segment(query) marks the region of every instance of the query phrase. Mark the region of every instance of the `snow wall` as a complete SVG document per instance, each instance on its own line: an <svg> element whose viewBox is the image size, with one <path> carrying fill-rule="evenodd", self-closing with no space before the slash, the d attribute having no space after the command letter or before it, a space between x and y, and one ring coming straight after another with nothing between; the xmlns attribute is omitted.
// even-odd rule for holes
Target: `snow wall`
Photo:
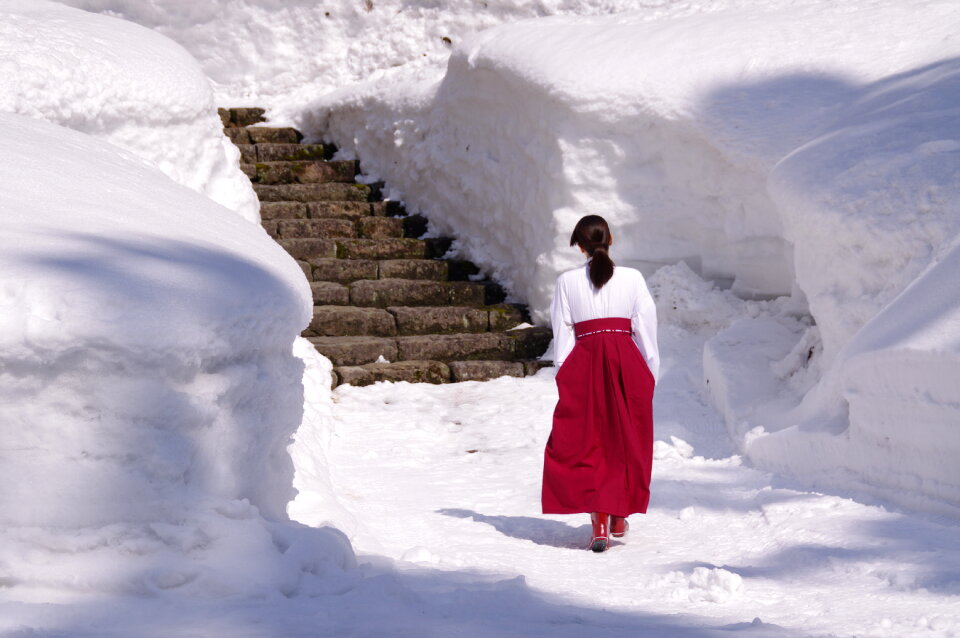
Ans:
<svg viewBox="0 0 960 638"><path fill-rule="evenodd" d="M903 365L892 377L867 372L878 365L844 350L866 325L883 333L889 304L943 255L960 228L956 197L960 167L957 97L960 47L950 33L960 16L956 3L932 0L908 6L893 2L766 4L651 20L646 12L593 18L552 18L494 27L455 46L445 73L420 68L324 95L305 108L299 124L313 137L325 137L363 158L365 169L392 187L391 196L428 215L439 231L457 233L461 252L488 269L544 319L556 274L579 263L579 254L566 247L571 227L583 213L600 213L613 222L615 258L650 272L660 264L686 262L706 278L729 281L734 291L745 297L790 294L807 306L817 325L801 332L738 325L738 335L720 334L704 354L708 386L735 439L755 463L825 484L871 489L915 506L919 494L943 504L960 505L960 473L948 464L928 462L924 451L936 447L946 458L960 454L960 437L943 423L957 423L960 389L914 397L929 379L932 363L960 374L950 343L953 333L883 350L888 366ZM907 424L866 405L894 381L905 382L890 398L902 419L918 402L930 408ZM771 395L727 392L766 376ZM763 349L773 357L740 357ZM918 306L917 326L929 321ZM793 383L797 375L820 383Z"/></svg>
<svg viewBox="0 0 960 638"><path fill-rule="evenodd" d="M0 557L7 597L30 591L144 593L174 590L192 596L297 593L306 574L334 574L353 561L349 544L339 531L309 529L287 522L285 508L293 496L293 466L286 448L303 415L302 361L291 353L291 344L310 318L311 294L297 264L259 228L203 196L175 183L142 159L95 138L40 120L0 113L4 137L0 212L0 481L5 486L0 496Z"/></svg>
<svg viewBox="0 0 960 638"><path fill-rule="evenodd" d="M223 134L211 85L197 61L179 45L154 31L123 20L92 14L43 0L0 0L0 110L42 119L101 138L153 162L172 179L233 210L250 221L259 222L259 203L245 175L239 170L239 151Z"/></svg>
<svg viewBox="0 0 960 638"><path fill-rule="evenodd" d="M224 141L208 82L191 56L165 37L130 23L49 3L0 1L0 127L4 132L0 193L0 483L0 568L4 600L58 602L88 593L181 595L195 597L295 595L335 582L354 561L349 541L336 529L311 529L289 521L286 509L294 494L294 466L286 447L301 423L317 438L330 426L319 399L305 396L302 379L308 373L316 386L329 388L329 368L297 336L310 319L313 299L301 269L257 224L252 188L238 169L235 149ZM314 486L329 480L318 467L311 476ZM233 212L212 200L235 204Z"/></svg>
<svg viewBox="0 0 960 638"><path fill-rule="evenodd" d="M636 3L629 0L460 0L359 0L347 2L318 3L314 0L164 0L60 0L75 7L119 17L152 28L184 46L197 60L214 83L220 106L257 106L270 108L275 120L317 95L370 78L397 67L432 68L445 63L452 46L471 33L505 22L551 15L611 14L632 8ZM690 6L698 3L687 0L661 0L646 4Z"/></svg>

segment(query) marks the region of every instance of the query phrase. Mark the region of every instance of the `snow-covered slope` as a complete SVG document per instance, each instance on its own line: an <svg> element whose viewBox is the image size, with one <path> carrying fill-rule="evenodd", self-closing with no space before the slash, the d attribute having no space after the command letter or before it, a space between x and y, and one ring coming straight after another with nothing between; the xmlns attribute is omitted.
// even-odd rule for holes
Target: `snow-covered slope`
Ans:
<svg viewBox="0 0 960 638"><path fill-rule="evenodd" d="M239 152L222 133L211 84L194 58L178 44L154 31L120 19L88 13L43 0L0 0L0 109L46 120L104 139L149 160L176 181L206 195L249 220L259 221L259 204L247 178L239 170Z"/></svg>
<svg viewBox="0 0 960 638"><path fill-rule="evenodd" d="M741 296L793 294L817 324L811 328L742 325L708 348L711 394L726 410L732 435L756 462L810 478L824 475L803 457L772 457L746 433L761 425L768 433L801 423L829 448L838 428L872 428L876 415L848 405L837 388L854 381L842 378L842 348L928 266L937 262L960 229L960 211L952 194L960 184L957 63L960 47L952 32L960 17L957 3L935 0L907 4L886 0L842 4L811 0L801 2L715 3L709 11L650 19L649 12L590 18L553 18L499 26L458 44L443 75L427 70L400 74L317 98L300 119L310 134L329 137L364 158L366 169L393 187L393 196L426 213L440 231L457 233L463 252L503 280L544 319L554 276L577 263L579 255L565 246L574 221L589 211L607 216L615 227L614 254L620 262L648 269L683 259L706 278L729 281ZM887 455L905 467L888 487L960 502L960 475L942 465L928 465L921 453L890 454L863 439L864 459ZM884 473L872 460L840 462L844 475L876 484ZM736 387L717 376L728 374L751 387L743 405L724 393ZM857 374L859 392L880 392L880 379ZM937 420L957 411L933 396L920 402L939 406ZM810 390L802 411L791 411Z"/></svg>
<svg viewBox="0 0 960 638"><path fill-rule="evenodd" d="M0 165L0 377L0 520L3 528L0 555L6 590L80 592L92 590L135 593L172 589L202 595L296 589L305 564L345 565L352 555L342 535L328 531L305 532L285 522L294 469L285 448L303 416L302 362L290 352L294 340L310 319L311 293L297 264L258 227L170 179L146 161L91 136L24 116L0 114L5 143Z"/></svg>

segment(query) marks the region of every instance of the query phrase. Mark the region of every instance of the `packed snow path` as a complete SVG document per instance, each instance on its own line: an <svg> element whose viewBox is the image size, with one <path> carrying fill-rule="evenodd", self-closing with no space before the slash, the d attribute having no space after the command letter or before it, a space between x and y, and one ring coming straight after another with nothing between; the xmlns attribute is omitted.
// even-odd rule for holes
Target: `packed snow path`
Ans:
<svg viewBox="0 0 960 638"><path fill-rule="evenodd" d="M352 540L363 561L383 555L397 560L400 571L414 574L436 570L461 574L468 581L509 581L517 592L527 587L553 603L574 606L542 633L592 635L600 623L606 635L713 635L713 629L742 630L753 636L955 636L960 630L960 535L954 522L894 511L840 497L802 491L743 465L732 450L720 418L700 395L702 340L680 328L665 326L661 333L665 372L656 394L656 447L652 506L647 516L633 516L627 537L600 556L585 550L590 528L586 516L544 516L539 513L541 459L556 395L552 369L533 377L446 385L379 384L365 388L341 387L335 393L335 434L329 455L334 486L345 507L357 518ZM507 615L494 623L501 635L529 635L529 625L511 626L503 597L484 599L477 614Z"/></svg>

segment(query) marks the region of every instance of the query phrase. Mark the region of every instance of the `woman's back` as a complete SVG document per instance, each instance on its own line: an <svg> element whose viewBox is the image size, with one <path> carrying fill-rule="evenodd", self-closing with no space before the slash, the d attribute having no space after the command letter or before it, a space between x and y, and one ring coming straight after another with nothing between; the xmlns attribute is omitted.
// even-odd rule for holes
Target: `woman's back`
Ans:
<svg viewBox="0 0 960 638"><path fill-rule="evenodd" d="M570 318L574 323L598 318L617 317L631 318L638 307L639 296L646 288L642 275L635 269L623 267L615 267L613 276L599 291L590 283L588 265L561 274L561 285L570 311Z"/></svg>
<svg viewBox="0 0 960 638"><path fill-rule="evenodd" d="M552 312L554 336L554 361L560 366L572 350L575 343L573 324L594 319L617 317L630 319L634 341L646 360L648 367L656 380L659 375L659 354L657 344L657 321L655 304L641 273L635 269L624 267L615 267L611 279L598 290L589 280L589 262L583 267L565 272L558 277Z"/></svg>

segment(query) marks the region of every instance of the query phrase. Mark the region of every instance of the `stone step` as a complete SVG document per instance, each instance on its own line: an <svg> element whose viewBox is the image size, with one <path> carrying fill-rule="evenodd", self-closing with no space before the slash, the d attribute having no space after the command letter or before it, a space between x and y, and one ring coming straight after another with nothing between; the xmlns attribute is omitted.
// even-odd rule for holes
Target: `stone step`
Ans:
<svg viewBox="0 0 960 638"><path fill-rule="evenodd" d="M360 217L355 220L338 218L296 219L265 219L261 223L264 228L272 237L281 239L294 238L350 238L385 239L402 238L402 222L399 218L371 217Z"/></svg>
<svg viewBox="0 0 960 638"><path fill-rule="evenodd" d="M461 333L480 333L489 331L490 312L486 309L463 306L392 306L385 309L395 317L397 335L431 335Z"/></svg>
<svg viewBox="0 0 960 638"><path fill-rule="evenodd" d="M380 261L378 265L378 279L410 279L444 281L449 280L449 262L445 261L426 259L393 259Z"/></svg>
<svg viewBox="0 0 960 638"><path fill-rule="evenodd" d="M546 349L549 339L544 340L542 331L517 337L511 332L505 333L460 333L444 335L388 336L349 335L339 336L307 336L320 353L329 358L334 365L362 365L375 362L381 357L390 362L406 360L412 357L418 359L428 354L434 360L451 361L468 359L478 361L509 361L522 363L526 374L532 374L541 368L552 364L538 359ZM529 347L534 342L540 349Z"/></svg>
<svg viewBox="0 0 960 638"><path fill-rule="evenodd" d="M405 237L405 232L404 219L396 217L367 216L357 219L357 231L359 236L363 238L375 239L400 238Z"/></svg>
<svg viewBox="0 0 960 638"><path fill-rule="evenodd" d="M351 183L332 183L308 184L291 184L275 185L253 184L254 189L261 202L287 202L291 201L302 202L327 201L335 200L342 201L367 202L371 195L370 188L366 185Z"/></svg>
<svg viewBox="0 0 960 638"><path fill-rule="evenodd" d="M359 171L359 163L355 161L326 161L311 160L305 161L260 162L253 164L242 164L241 169L256 183L269 184L342 182L347 183L354 182Z"/></svg>
<svg viewBox="0 0 960 638"><path fill-rule="evenodd" d="M337 245L335 240L331 239L301 238L289 239L278 240L278 242L294 259L298 260L307 261L319 258L335 258L337 253Z"/></svg>
<svg viewBox="0 0 960 638"><path fill-rule="evenodd" d="M546 351L553 337L552 330L547 327L532 327L530 328L510 330L496 334L504 335L512 341L512 349L515 359L524 360L539 359Z"/></svg>
<svg viewBox="0 0 960 638"><path fill-rule="evenodd" d="M266 121L264 117L265 110L261 108L218 108L218 113L224 127L244 127Z"/></svg>
<svg viewBox="0 0 960 638"><path fill-rule="evenodd" d="M350 290L347 286L334 282L321 281L310 283L312 292L313 301L315 305L349 305Z"/></svg>
<svg viewBox="0 0 960 638"><path fill-rule="evenodd" d="M328 218L347 219L358 219L362 217L383 216L384 212L383 202L341 201L323 201L311 202L279 201L277 202L262 202L260 212L262 219L324 219Z"/></svg>
<svg viewBox="0 0 960 638"><path fill-rule="evenodd" d="M365 279L378 279L379 263L375 260L350 260L331 258L308 259L306 267L310 269L309 280L313 282L333 282L344 284Z"/></svg>
<svg viewBox="0 0 960 638"><path fill-rule="evenodd" d="M450 369L446 364L438 361L425 361L404 361L393 363L373 363L360 366L342 366L334 368L335 376L334 385L345 384L360 386L366 386L380 381L422 383L430 383L437 384L450 382Z"/></svg>
<svg viewBox="0 0 960 638"><path fill-rule="evenodd" d="M527 361L455 361L447 363L436 361L422 360L420 361L403 361L387 363L371 363L360 365L343 364L334 368L334 386L345 383L360 386L369 385L380 381L399 382L397 381L439 383L470 381L485 381L505 376L522 377L534 373L541 367L552 365L551 362Z"/></svg>
<svg viewBox="0 0 960 638"><path fill-rule="evenodd" d="M350 303L354 305L378 307L399 306L431 306L451 304L457 306L483 306L485 298L485 286L469 282L452 282L410 279L385 279L355 281L349 285Z"/></svg>
<svg viewBox="0 0 960 638"><path fill-rule="evenodd" d="M328 337L309 337L309 340L319 352L329 359L336 366L353 366L376 362L381 356L392 363L398 360L398 353L396 339L392 338L361 336Z"/></svg>
<svg viewBox="0 0 960 638"><path fill-rule="evenodd" d="M355 223L350 220L329 218L327 219L297 219L267 220L262 222L262 226L273 238L280 239L311 238L316 239L349 238L357 236L357 228Z"/></svg>
<svg viewBox="0 0 960 638"><path fill-rule="evenodd" d="M329 159L332 153L330 145L317 144L275 143L239 144L235 144L241 153L241 163L248 164L254 164L264 162L320 160Z"/></svg>
<svg viewBox="0 0 960 638"><path fill-rule="evenodd" d="M448 277L448 262L443 261L422 259L400 260L353 260L330 258L311 258L300 263L311 282L333 282L345 284L360 280L387 279L408 279L446 281Z"/></svg>
<svg viewBox="0 0 960 638"><path fill-rule="evenodd" d="M469 360L511 360L516 358L514 352L515 340L507 336L510 333L498 332L481 332L438 335L397 336L398 360L431 360L446 361Z"/></svg>
<svg viewBox="0 0 960 638"><path fill-rule="evenodd" d="M448 364L450 370L452 382L475 381L486 381L504 376L521 377L526 376L524 363L516 361L497 361L455 361Z"/></svg>
<svg viewBox="0 0 960 638"><path fill-rule="evenodd" d="M225 128L224 132L231 140L235 144L299 144L303 136L300 132L293 128L286 127L250 126L237 128L231 127Z"/></svg>
<svg viewBox="0 0 960 638"><path fill-rule="evenodd" d="M364 239L337 239L336 257L344 259L374 259L379 260L402 259L422 259L429 258L430 247L428 241L406 238Z"/></svg>
<svg viewBox="0 0 960 638"><path fill-rule="evenodd" d="M389 306L385 308L333 303L315 305L313 321L305 332L305 336L372 336L457 334L507 331L513 333L510 329L522 322L523 317L519 310L498 308L463 306ZM338 290L331 286L319 287L325 298L337 299Z"/></svg>
<svg viewBox="0 0 960 638"><path fill-rule="evenodd" d="M326 305L314 307L312 322L303 335L310 337L315 336L393 336L397 334L396 318L384 309L349 306Z"/></svg>

